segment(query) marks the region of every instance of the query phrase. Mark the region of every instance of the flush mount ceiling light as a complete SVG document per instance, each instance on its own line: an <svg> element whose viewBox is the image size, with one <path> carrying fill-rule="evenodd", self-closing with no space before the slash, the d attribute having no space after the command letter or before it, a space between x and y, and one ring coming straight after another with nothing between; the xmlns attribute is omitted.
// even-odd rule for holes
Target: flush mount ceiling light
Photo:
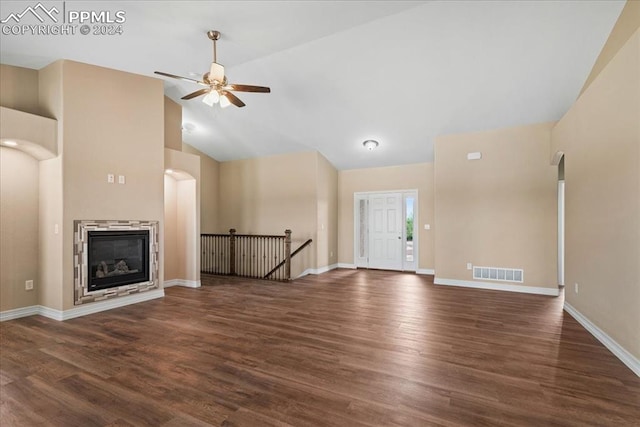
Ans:
<svg viewBox="0 0 640 427"><path fill-rule="evenodd" d="M378 147L379 143L377 141L373 140L367 140L363 142L363 146L368 150L371 151Z"/></svg>
<svg viewBox="0 0 640 427"><path fill-rule="evenodd" d="M18 144L17 142L10 140L7 140L2 142L2 144L6 146L13 147L17 146Z"/></svg>

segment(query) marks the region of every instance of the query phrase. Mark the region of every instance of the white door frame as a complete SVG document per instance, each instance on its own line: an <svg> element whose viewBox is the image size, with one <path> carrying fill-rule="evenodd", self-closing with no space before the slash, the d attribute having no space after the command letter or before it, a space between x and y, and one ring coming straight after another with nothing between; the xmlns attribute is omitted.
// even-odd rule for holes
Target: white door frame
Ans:
<svg viewBox="0 0 640 427"><path fill-rule="evenodd" d="M565 180L563 179L558 181L558 286L565 286L564 280L565 260Z"/></svg>
<svg viewBox="0 0 640 427"><path fill-rule="evenodd" d="M364 246L363 257L360 256L360 200L365 200L365 211L364 213L367 220L366 222L368 226L369 211L368 202L370 195L389 193L400 193L402 197L403 224L402 231L402 242L401 247L403 248L402 259L402 271L418 271L419 267L418 263L419 257L419 210L418 189L406 189L404 190L372 191L364 192L354 192L354 204L353 219L354 223L353 246L353 255L354 265L358 268L369 268L368 254L369 246L369 232L367 230L364 236ZM406 246L406 226L404 226L406 219L406 198L411 196L414 200L414 208L413 253L414 259L413 263L407 263L405 250Z"/></svg>

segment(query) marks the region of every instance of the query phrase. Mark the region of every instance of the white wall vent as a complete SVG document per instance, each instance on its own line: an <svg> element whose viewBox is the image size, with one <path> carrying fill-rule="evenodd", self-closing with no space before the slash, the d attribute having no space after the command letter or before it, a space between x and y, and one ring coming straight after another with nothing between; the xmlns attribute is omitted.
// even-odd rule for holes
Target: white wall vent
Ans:
<svg viewBox="0 0 640 427"><path fill-rule="evenodd" d="M474 279L516 282L523 283L523 270L521 269L504 268L473 266L473 277Z"/></svg>

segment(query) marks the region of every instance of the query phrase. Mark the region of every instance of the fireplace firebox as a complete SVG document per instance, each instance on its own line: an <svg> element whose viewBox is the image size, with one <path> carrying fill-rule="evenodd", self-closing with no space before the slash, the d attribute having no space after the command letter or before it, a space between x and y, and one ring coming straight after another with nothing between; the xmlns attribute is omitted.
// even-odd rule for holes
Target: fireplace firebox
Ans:
<svg viewBox="0 0 640 427"><path fill-rule="evenodd" d="M122 230L118 231L87 231L87 253L88 257L87 264L87 288L89 292L143 282L150 281L149 260L149 230Z"/></svg>

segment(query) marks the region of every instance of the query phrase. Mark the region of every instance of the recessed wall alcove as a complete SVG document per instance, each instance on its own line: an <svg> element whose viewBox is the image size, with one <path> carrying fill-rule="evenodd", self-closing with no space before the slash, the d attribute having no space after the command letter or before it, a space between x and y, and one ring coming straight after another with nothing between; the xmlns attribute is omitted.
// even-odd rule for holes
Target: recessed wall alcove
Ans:
<svg viewBox="0 0 640 427"><path fill-rule="evenodd" d="M0 217L1 252L0 273L0 311L4 311L16 305L27 306L37 304L39 299L39 268L38 261L39 241L40 180L40 162L57 156L57 120L6 107L0 107L0 201L2 199ZM33 289L26 289L26 281L32 281Z"/></svg>
<svg viewBox="0 0 640 427"><path fill-rule="evenodd" d="M200 171L200 161L198 156L185 153L170 149L165 149L164 201L165 205L164 226L165 260L164 270L165 274L164 287L177 285L191 287L200 287L200 253L199 249L200 221L199 215L200 209L199 177Z"/></svg>

